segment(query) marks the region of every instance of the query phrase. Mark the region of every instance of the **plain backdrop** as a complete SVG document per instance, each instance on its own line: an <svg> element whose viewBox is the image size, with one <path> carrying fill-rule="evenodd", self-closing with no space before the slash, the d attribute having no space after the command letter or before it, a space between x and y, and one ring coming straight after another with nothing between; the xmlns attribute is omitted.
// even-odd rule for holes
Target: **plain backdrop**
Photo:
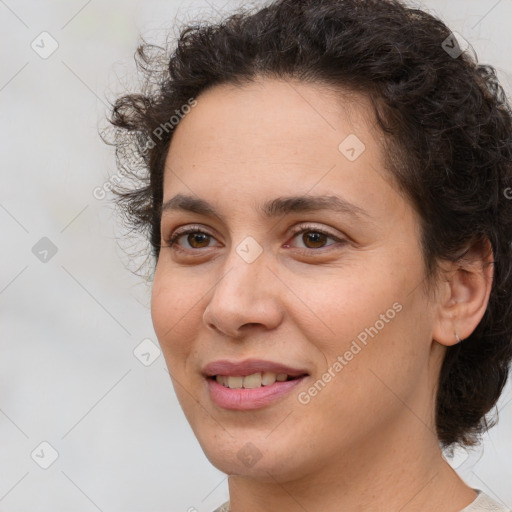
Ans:
<svg viewBox="0 0 512 512"><path fill-rule="evenodd" d="M150 41L163 42L175 23L197 18L214 20L242 2L213 1L104 0L0 1L0 71L1 183L0 192L1 254L0 277L1 324L0 361L0 512L149 512L210 511L228 498L227 476L210 465L200 448L177 402L162 356L158 352L150 315L150 286L127 270L137 263L126 255L119 222L114 216L109 194L98 200L92 192L117 172L112 150L101 141L98 132L104 124L107 100L137 85L133 55L141 35ZM473 45L480 61L494 64L509 95L512 88L512 0L431 0L414 3L438 15ZM509 382L499 404L499 421L476 451L457 453L452 464L471 486L484 490L494 498L512 507L512 390Z"/></svg>

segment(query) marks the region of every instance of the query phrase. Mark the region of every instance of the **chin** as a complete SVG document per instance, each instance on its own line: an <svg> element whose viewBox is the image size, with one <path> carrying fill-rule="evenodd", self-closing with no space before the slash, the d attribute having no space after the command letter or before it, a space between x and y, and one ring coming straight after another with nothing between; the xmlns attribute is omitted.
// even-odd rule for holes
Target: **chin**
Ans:
<svg viewBox="0 0 512 512"><path fill-rule="evenodd" d="M303 448L288 446L286 440L265 438L269 433L257 437L248 435L234 436L224 433L221 439L216 437L200 443L204 453L211 464L225 474L249 478L263 482L290 481L301 477L304 473L306 465Z"/></svg>

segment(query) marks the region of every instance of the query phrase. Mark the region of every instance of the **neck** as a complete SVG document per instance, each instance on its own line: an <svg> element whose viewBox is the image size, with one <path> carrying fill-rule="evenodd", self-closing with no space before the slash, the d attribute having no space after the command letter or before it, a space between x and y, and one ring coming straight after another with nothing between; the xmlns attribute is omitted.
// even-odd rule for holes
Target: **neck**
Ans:
<svg viewBox="0 0 512 512"><path fill-rule="evenodd" d="M248 511L271 512L278 510L289 512L302 512L310 510L321 510L325 512L347 512L396 510L402 512L458 512L470 504L478 494L460 478L443 457L437 438L428 426L418 429L419 418L407 411L409 426L401 418L401 424L406 428L398 431L395 423L357 446L352 446L340 453L335 454L325 466L314 465L299 478L289 479L270 472L265 480L236 475L229 476L229 485L231 512L244 512Z"/></svg>

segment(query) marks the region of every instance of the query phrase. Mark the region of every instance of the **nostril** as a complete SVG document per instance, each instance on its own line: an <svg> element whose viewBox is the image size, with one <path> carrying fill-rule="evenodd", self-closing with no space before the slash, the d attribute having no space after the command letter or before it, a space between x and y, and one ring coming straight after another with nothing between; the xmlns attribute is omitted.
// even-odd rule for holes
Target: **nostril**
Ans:
<svg viewBox="0 0 512 512"><path fill-rule="evenodd" d="M256 326L260 324L254 323L247 323L243 325L242 328L248 326Z"/></svg>

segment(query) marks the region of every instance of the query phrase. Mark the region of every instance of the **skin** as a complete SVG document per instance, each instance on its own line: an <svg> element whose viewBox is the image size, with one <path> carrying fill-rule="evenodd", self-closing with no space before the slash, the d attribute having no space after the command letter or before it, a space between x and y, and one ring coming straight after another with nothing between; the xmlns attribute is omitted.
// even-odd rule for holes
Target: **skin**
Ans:
<svg viewBox="0 0 512 512"><path fill-rule="evenodd" d="M223 218L170 210L162 215L162 246L154 278L152 297L152 319L180 404L204 452L214 466L229 475L231 512L260 511L427 511L458 512L477 497L443 459L435 433L434 402L439 370L447 346L456 343L456 331L462 340L472 332L484 314L493 277L482 248L472 247L463 265L444 264L444 278L435 283L434 294L425 289L425 270L419 240L419 217L386 171L381 141L367 98L336 92L323 85L263 79L245 86L219 85L198 96L198 103L176 127L165 166L164 202L179 193L197 196L212 203ZM271 360L306 369L310 375L297 389L275 403L253 411L233 411L220 408L211 401L201 368L217 359L241 360L250 357ZM359 217L327 210L265 218L256 207L275 196L336 194L366 212ZM306 391L349 349L352 341L397 302L402 308L306 405L298 402L297 394ZM176 227L196 225L210 237L183 236L177 241L183 252L164 245ZM365 143L365 151L352 162L337 147L351 133ZM246 262L235 249L249 235L258 242L263 251L253 263ZM307 222L345 241L341 243L327 237L311 238L316 229L294 236L290 230ZM261 456L253 466L237 456L250 440Z"/></svg>

